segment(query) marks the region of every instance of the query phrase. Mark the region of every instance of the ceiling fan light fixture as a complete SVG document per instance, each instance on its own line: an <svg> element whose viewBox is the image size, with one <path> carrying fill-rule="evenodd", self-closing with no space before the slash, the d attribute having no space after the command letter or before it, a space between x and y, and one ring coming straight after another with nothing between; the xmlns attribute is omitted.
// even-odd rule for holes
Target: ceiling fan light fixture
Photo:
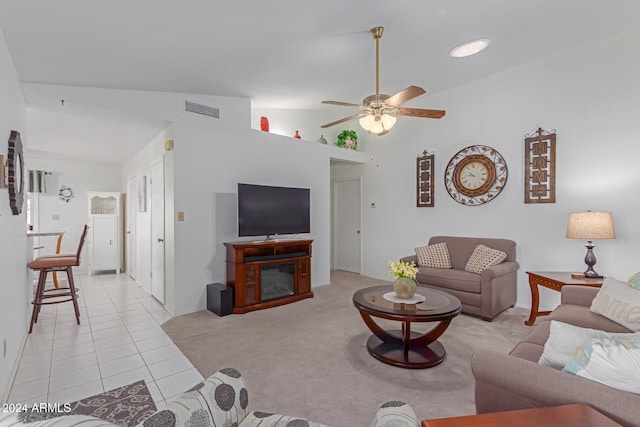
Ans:
<svg viewBox="0 0 640 427"><path fill-rule="evenodd" d="M373 114L369 114L359 119L359 122L362 128L367 131L370 131L372 125L375 120L375 118Z"/></svg>
<svg viewBox="0 0 640 427"><path fill-rule="evenodd" d="M396 123L397 119L394 115L386 113L381 116L381 118L382 124L385 130L388 130L392 128Z"/></svg>
<svg viewBox="0 0 640 427"><path fill-rule="evenodd" d="M423 88L412 85L391 96L379 92L379 58L379 42L383 32L383 27L373 27L370 32L375 40L376 53L375 73L376 93L365 97L361 105L351 103L335 101L322 101L322 103L342 106L359 108L360 112L344 118L322 125L321 128L328 128L357 118L361 127L367 132L381 136L386 134L396 123L396 115L439 119L447 113L443 110L435 110L415 108L399 108L400 105L427 92Z"/></svg>
<svg viewBox="0 0 640 427"><path fill-rule="evenodd" d="M453 57L460 58L470 56L480 52L486 48L490 43L490 39L482 38L463 43L457 46L450 50L449 55Z"/></svg>
<svg viewBox="0 0 640 427"><path fill-rule="evenodd" d="M369 132L375 134L379 134L383 132L385 130L381 120L380 121L380 117L376 117L376 119L371 126L369 130Z"/></svg>

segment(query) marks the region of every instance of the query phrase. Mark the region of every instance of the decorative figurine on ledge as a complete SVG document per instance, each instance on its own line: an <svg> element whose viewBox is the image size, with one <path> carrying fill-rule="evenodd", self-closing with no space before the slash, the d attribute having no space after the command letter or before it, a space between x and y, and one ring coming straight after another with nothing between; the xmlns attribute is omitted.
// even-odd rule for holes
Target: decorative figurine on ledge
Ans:
<svg viewBox="0 0 640 427"><path fill-rule="evenodd" d="M266 116L262 116L260 120L260 127L261 131L268 132L269 132L269 122L267 117Z"/></svg>

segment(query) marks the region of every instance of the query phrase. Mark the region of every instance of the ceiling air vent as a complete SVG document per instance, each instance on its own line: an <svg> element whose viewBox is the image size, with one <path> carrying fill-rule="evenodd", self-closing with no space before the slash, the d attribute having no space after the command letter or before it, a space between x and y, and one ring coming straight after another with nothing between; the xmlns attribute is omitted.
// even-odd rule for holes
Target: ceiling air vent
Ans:
<svg viewBox="0 0 640 427"><path fill-rule="evenodd" d="M220 117L220 112L219 108L217 108L201 104L196 103L189 101L185 101L184 107L184 111L187 112L201 115L219 119Z"/></svg>

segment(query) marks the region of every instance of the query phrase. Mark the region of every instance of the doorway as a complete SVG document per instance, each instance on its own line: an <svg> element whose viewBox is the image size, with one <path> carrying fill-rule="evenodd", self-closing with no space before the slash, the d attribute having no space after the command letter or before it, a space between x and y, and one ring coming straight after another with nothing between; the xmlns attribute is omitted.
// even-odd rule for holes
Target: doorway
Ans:
<svg viewBox="0 0 640 427"><path fill-rule="evenodd" d="M128 185L126 209L126 233L125 237L126 267L127 274L133 279L136 280L136 273L135 269L136 261L135 253L136 235L136 205L137 183L136 176L131 176L128 181Z"/></svg>
<svg viewBox="0 0 640 427"><path fill-rule="evenodd" d="M151 293L159 302L164 303L165 297L165 197L164 191L165 189L164 176L164 158L162 158L151 165L151 175L150 179L151 209Z"/></svg>
<svg viewBox="0 0 640 427"><path fill-rule="evenodd" d="M334 207L333 211L334 215L334 265L335 269L352 272L360 274L361 270L361 244L362 240L361 225L362 219L361 196L361 177L345 178L335 180L333 186L334 194L333 201Z"/></svg>

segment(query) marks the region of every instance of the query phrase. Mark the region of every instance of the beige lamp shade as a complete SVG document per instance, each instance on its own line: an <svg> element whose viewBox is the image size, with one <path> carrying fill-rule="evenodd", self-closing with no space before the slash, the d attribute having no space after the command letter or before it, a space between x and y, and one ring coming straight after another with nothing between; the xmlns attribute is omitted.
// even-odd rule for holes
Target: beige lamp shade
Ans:
<svg viewBox="0 0 640 427"><path fill-rule="evenodd" d="M566 236L568 238L589 240L602 239L616 239L611 212L594 212L588 211L586 212L574 212L569 214Z"/></svg>

